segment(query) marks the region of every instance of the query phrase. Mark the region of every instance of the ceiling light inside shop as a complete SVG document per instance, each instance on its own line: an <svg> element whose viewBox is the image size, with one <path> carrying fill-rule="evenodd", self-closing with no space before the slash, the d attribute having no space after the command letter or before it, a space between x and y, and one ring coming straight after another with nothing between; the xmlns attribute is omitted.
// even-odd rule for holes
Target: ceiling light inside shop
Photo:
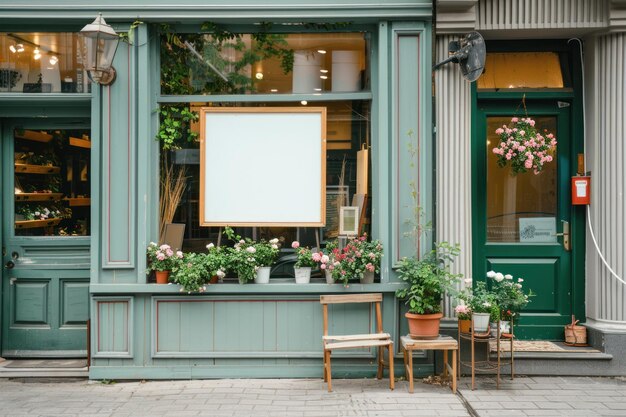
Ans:
<svg viewBox="0 0 626 417"><path fill-rule="evenodd" d="M53 66L57 64L58 62L58 57L53 55L49 59L49 64Z"/></svg>
<svg viewBox="0 0 626 417"><path fill-rule="evenodd" d="M273 88L269 90L271 91L270 92L274 93L278 92L278 89Z"/></svg>
<svg viewBox="0 0 626 417"><path fill-rule="evenodd" d="M320 69L320 72L325 74L329 72L328 71L327 69Z"/></svg>
<svg viewBox="0 0 626 417"><path fill-rule="evenodd" d="M9 46L9 48L12 53L16 53L17 51L17 49L15 45L13 44Z"/></svg>
<svg viewBox="0 0 626 417"><path fill-rule="evenodd" d="M320 88L314 88L314 91L320 92L323 90Z"/></svg>
<svg viewBox="0 0 626 417"><path fill-rule="evenodd" d="M257 72L255 75L256 79L261 80L262 80L264 76L262 72Z"/></svg>
<svg viewBox="0 0 626 417"><path fill-rule="evenodd" d="M34 59L36 60L39 60L41 58L41 54L38 48L37 48L33 51L34 55Z"/></svg>
<svg viewBox="0 0 626 417"><path fill-rule="evenodd" d="M316 51L319 53L322 54L326 54L326 50L321 49Z"/></svg>
<svg viewBox="0 0 626 417"><path fill-rule="evenodd" d="M321 75L320 78L324 80L325 80L329 77L325 75Z"/></svg>
<svg viewBox="0 0 626 417"><path fill-rule="evenodd" d="M25 49L23 44L19 43L16 46L18 54L19 53L24 52Z"/></svg>
<svg viewBox="0 0 626 417"><path fill-rule="evenodd" d="M306 100L302 100L301 102L301 106L302 105L306 106L308 103Z"/></svg>

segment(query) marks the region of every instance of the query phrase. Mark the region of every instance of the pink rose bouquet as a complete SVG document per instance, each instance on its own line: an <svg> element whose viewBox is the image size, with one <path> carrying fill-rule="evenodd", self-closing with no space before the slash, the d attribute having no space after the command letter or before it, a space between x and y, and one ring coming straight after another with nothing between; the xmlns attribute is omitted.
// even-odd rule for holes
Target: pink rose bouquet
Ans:
<svg viewBox="0 0 626 417"><path fill-rule="evenodd" d="M513 174L524 173L531 170L536 175L541 172L545 164L552 161L557 142L553 134L545 132L542 134L537 132L535 128L535 121L530 118L521 118L513 117L509 126L504 125L494 131L499 137L499 143L491 149L498 159L497 163L500 167L504 167L510 163Z"/></svg>

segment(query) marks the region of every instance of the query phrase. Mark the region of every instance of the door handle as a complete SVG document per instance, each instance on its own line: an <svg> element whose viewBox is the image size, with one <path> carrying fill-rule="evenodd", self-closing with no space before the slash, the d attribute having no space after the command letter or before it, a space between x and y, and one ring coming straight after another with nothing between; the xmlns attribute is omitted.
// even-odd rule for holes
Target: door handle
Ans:
<svg viewBox="0 0 626 417"><path fill-rule="evenodd" d="M563 246L566 251L571 251L570 230L570 225L568 221L562 220L563 228L563 232L561 233L557 233L554 235L558 236L562 236L563 238Z"/></svg>
<svg viewBox="0 0 626 417"><path fill-rule="evenodd" d="M5 268L8 269L13 269L15 265L13 261L9 261L5 264Z"/></svg>

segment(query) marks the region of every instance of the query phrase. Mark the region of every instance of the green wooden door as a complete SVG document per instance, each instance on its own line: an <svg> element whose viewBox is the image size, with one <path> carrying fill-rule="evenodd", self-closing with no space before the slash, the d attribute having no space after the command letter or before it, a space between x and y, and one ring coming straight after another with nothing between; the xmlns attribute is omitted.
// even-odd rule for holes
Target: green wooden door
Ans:
<svg viewBox="0 0 626 417"><path fill-rule="evenodd" d="M87 320L89 316L89 284L90 236L78 236L71 221L58 219L42 226L24 214L27 207L42 213L42 208L65 207L76 216L89 212L89 207L84 205L87 200L81 193L88 193L89 184L72 184L71 179L88 176L86 165L89 158L88 150L72 150L67 139L57 139L58 134L69 132L81 132L88 128L88 121L74 122L38 122L34 120L3 120L2 141L2 241L3 245L1 339L2 357L86 357L87 335ZM42 158L51 158L49 151L57 154L53 163L48 163ZM57 170L57 165L65 168Z"/></svg>
<svg viewBox="0 0 626 417"><path fill-rule="evenodd" d="M535 120L537 131L547 130L555 135L558 141L557 150L553 161L545 164L543 171L537 175L532 172L512 175L510 167L502 168L497 165L497 156L491 151L500 141L494 130L510 123L512 116L525 117L519 102L487 101L479 102L475 121L473 146L473 207L474 281L484 279L488 270L492 270L524 279L524 289L531 289L536 295L525 309L515 330L517 337L528 339L563 339L563 325L569 322L573 311L572 300L573 277L572 270L572 252L564 247L563 237L556 235L569 225L573 230L570 190L570 178L573 172L572 139L570 124L570 107L567 103L554 100L527 101L526 105L529 117ZM581 242L570 241L574 245Z"/></svg>

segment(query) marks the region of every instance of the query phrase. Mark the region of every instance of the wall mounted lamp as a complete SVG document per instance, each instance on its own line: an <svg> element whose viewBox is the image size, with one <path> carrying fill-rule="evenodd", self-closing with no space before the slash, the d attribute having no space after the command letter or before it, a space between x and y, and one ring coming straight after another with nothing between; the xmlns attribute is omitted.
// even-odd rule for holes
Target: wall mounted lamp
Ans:
<svg viewBox="0 0 626 417"><path fill-rule="evenodd" d="M88 72L89 77L92 81L101 85L109 85L113 83L116 77L116 72L112 64L119 41L119 37L113 28L106 23L100 12L98 16L92 23L85 26L80 32L83 42L83 63L85 68Z"/></svg>

